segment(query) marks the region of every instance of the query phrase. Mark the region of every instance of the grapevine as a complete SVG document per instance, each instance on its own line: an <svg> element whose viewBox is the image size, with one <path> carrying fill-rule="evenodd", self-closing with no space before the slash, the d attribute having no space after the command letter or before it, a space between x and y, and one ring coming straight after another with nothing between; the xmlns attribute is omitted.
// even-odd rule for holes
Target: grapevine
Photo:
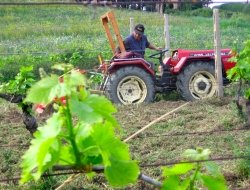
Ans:
<svg viewBox="0 0 250 190"><path fill-rule="evenodd" d="M69 166L79 170L83 170L88 173L92 173L91 168L96 165L104 165L104 173L109 183L113 186L124 186L136 182L139 174L139 169L136 161L132 160L130 157L128 146L123 142L119 138L115 133L115 130L119 131L118 123L112 114L116 111L115 107L104 97L91 94L86 90L86 80L82 74L75 70L69 71L65 66L56 66L56 69L64 69L63 80L58 80L59 76L55 75L47 76L32 86L27 95L25 102L36 104L41 103L46 105L54 102L55 113L48 119L45 125L38 128L34 135L34 139L31 142L31 146L22 158L22 174L20 182L22 184L32 179L39 180L43 173L56 165ZM64 102L60 101L62 97L66 100Z"/></svg>
<svg viewBox="0 0 250 190"><path fill-rule="evenodd" d="M194 163L190 163L186 162L181 164L177 164L170 168L168 167L163 168L163 176L166 178L163 184L162 190L167 190L174 189L183 190L195 190L200 188L203 186L210 190L225 190L227 189L224 177L220 172L218 167L215 163L211 162L206 162L202 163L198 161L199 160L208 160L210 153L211 153L209 149L205 149L198 148L195 150L191 149L186 150L183 155L186 161L190 160L198 160Z"/></svg>

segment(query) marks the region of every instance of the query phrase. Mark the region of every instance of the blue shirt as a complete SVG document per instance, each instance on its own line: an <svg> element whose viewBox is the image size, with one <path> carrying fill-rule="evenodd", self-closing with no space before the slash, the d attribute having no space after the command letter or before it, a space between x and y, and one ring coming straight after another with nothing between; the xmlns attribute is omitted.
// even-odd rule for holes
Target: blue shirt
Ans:
<svg viewBox="0 0 250 190"><path fill-rule="evenodd" d="M142 55L142 57L144 57L145 51L145 49L149 47L150 43L148 41L147 37L144 35L142 35L140 40L139 41L135 39L133 35L128 36L124 41L124 44L126 51L130 51L138 53Z"/></svg>

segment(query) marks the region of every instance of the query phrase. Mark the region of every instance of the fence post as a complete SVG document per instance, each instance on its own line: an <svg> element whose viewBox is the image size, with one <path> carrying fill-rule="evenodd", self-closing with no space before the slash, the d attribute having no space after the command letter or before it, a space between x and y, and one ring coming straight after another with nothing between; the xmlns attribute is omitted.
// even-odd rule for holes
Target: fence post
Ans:
<svg viewBox="0 0 250 190"><path fill-rule="evenodd" d="M217 96L219 97L223 97L223 88L222 75L222 71L221 54L221 45L220 36L219 19L219 11L218 9L214 9L213 11L214 27L214 43L215 61L215 77L217 85L218 85L217 90Z"/></svg>
<svg viewBox="0 0 250 190"><path fill-rule="evenodd" d="M130 34L132 34L134 29L134 18L131 17L130 20Z"/></svg>
<svg viewBox="0 0 250 190"><path fill-rule="evenodd" d="M170 41L169 26L169 19L167 14L164 14L164 29L165 45L165 49L169 49L170 50ZM165 55L168 57L170 56L170 51L168 51Z"/></svg>

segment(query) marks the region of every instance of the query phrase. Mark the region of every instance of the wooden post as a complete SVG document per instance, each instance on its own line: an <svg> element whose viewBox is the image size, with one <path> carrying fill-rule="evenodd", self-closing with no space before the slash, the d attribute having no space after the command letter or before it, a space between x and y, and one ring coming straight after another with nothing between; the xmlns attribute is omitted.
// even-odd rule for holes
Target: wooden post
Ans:
<svg viewBox="0 0 250 190"><path fill-rule="evenodd" d="M169 19L167 14L164 14L164 29L165 45L165 49L169 49L170 50L170 41L169 26ZM170 51L168 51L165 55L168 57L170 56Z"/></svg>
<svg viewBox="0 0 250 190"><path fill-rule="evenodd" d="M213 11L214 25L214 43L215 61L215 76L216 82L218 86L217 91L217 96L219 97L223 97L223 88L222 75L222 71L221 54L221 45L220 36L219 19L219 11L218 9L214 9Z"/></svg>
<svg viewBox="0 0 250 190"><path fill-rule="evenodd" d="M134 30L134 18L131 17L130 20L130 34L132 34Z"/></svg>

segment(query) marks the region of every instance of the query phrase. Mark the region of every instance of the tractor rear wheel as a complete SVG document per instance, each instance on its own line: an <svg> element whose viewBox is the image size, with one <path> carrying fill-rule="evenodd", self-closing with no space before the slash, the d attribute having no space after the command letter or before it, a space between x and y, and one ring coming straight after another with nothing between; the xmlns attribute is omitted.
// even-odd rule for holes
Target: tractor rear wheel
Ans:
<svg viewBox="0 0 250 190"><path fill-rule="evenodd" d="M184 69L177 77L177 89L184 99L191 101L207 98L214 96L216 92L216 87L215 72L214 65L208 62L194 62L196 63L191 63L186 67Z"/></svg>
<svg viewBox="0 0 250 190"><path fill-rule="evenodd" d="M122 104L126 105L131 104L148 103L153 101L154 99L155 93L155 89L153 80L151 75L141 68L140 68L133 66L128 66L122 68L111 74L109 79L108 80L107 85L105 90L108 97L113 103Z"/></svg>

